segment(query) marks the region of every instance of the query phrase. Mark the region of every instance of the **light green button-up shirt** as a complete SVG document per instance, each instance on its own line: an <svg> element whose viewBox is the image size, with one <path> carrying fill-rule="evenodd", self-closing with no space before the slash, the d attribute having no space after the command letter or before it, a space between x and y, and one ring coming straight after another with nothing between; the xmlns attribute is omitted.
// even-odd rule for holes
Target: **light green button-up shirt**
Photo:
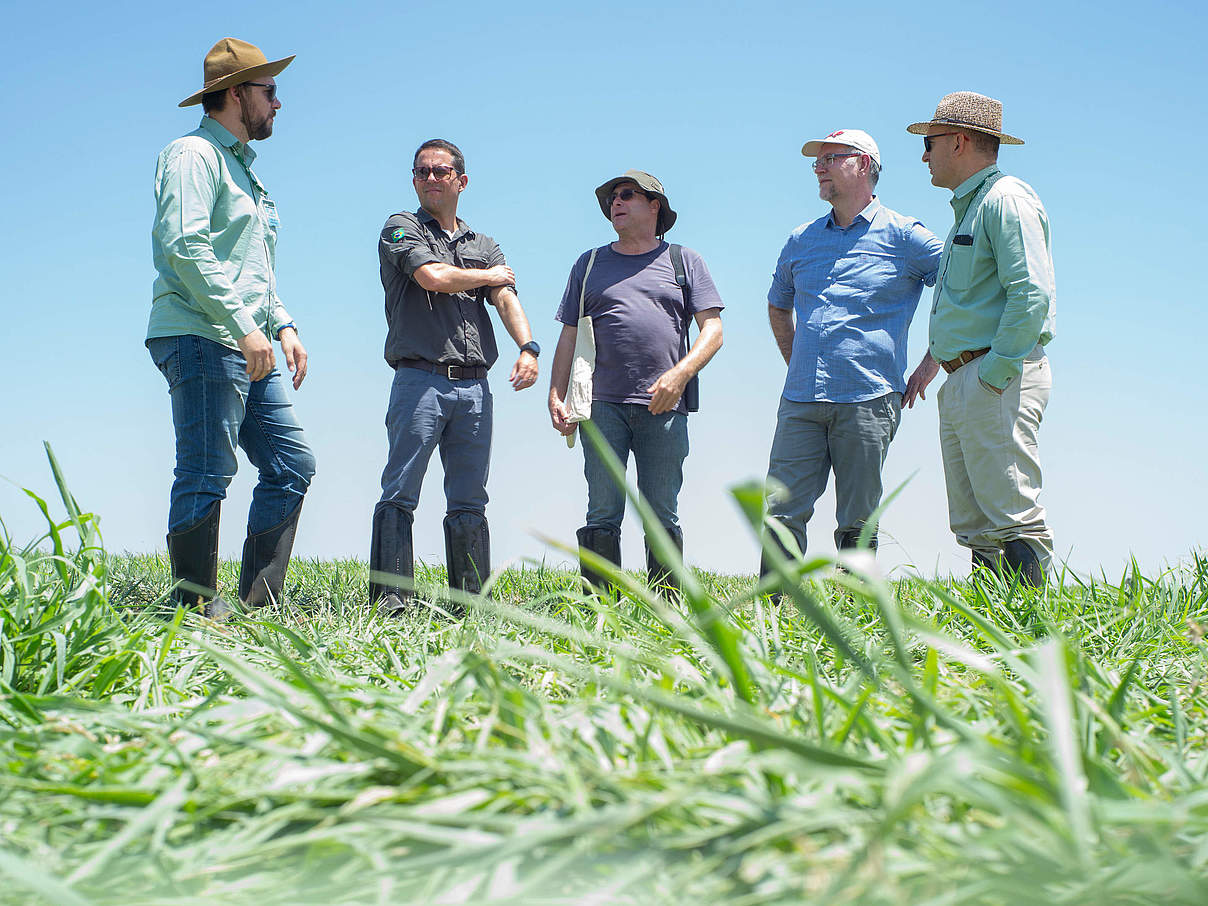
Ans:
<svg viewBox="0 0 1208 906"><path fill-rule="evenodd" d="M147 338L196 334L237 350L237 340L259 328L271 337L292 320L277 297L274 271L276 234L279 223L275 205L250 168L256 154L208 115L195 131L173 141L159 155L155 181L156 215L152 232L155 278Z"/></svg>
<svg viewBox="0 0 1208 906"><path fill-rule="evenodd" d="M950 361L965 351L989 347L991 351L977 361L981 379L1001 390L1021 374L1023 361L1038 343L1047 344L1055 335L1055 286L1048 217L1035 191L1021 180L1001 174L994 164L973 175L955 189L951 202L956 222L945 243L936 284L930 323L930 354L938 361ZM998 177L975 210L969 210L985 181Z"/></svg>

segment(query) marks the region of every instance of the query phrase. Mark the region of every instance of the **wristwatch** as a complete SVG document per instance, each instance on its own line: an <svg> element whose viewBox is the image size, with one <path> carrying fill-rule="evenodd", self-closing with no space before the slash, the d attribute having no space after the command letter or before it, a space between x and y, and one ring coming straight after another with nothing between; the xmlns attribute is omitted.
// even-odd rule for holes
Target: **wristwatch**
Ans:
<svg viewBox="0 0 1208 906"><path fill-rule="evenodd" d="M535 357L539 357L541 349L538 343L534 340L531 340L520 347L520 352L529 352Z"/></svg>

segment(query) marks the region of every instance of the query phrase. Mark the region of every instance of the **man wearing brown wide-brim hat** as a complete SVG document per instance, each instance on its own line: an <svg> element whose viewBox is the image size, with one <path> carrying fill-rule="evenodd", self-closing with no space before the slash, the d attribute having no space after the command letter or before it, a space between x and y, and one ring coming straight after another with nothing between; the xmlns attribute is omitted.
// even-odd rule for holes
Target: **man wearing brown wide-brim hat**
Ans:
<svg viewBox="0 0 1208 906"><path fill-rule="evenodd" d="M949 374L937 397L951 528L960 544L971 549L974 569L986 568L1035 586L1043 586L1054 543L1039 496L1042 484L1037 435L1052 387L1046 348L1055 333L1055 286L1048 216L1035 191L1021 180L1003 174L996 164L1000 144L1022 145L1024 141L1004 132L1002 102L973 92L955 92L942 98L932 119L907 126L907 131L924 137L923 161L929 165L933 185L952 190L955 224L945 243L930 321L929 350L907 384L905 403L911 406L942 367Z"/></svg>
<svg viewBox="0 0 1208 906"><path fill-rule="evenodd" d="M241 447L260 472L250 511L238 595L253 607L281 598L302 502L314 472L314 459L275 364L271 338L277 339L297 390L307 374L307 353L276 291L275 244L280 221L275 204L251 168L256 155L249 142L269 138L280 103L275 80L294 56L269 61L259 47L235 38L223 38L204 56L202 87L178 106L202 104L204 113L198 129L170 143L159 155L155 185L157 209L152 234L156 278L145 346L168 383L176 438L175 480L170 497L167 543L174 581L173 601L215 615L226 609L217 596L217 559L220 504L237 468L236 447Z"/></svg>

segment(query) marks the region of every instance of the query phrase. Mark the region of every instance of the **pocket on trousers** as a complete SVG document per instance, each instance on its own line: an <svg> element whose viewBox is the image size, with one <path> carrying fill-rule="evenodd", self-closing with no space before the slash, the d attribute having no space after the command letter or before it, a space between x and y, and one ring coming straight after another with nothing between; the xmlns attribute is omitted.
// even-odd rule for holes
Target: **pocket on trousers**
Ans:
<svg viewBox="0 0 1208 906"><path fill-rule="evenodd" d="M181 382L181 371L179 349L179 338L175 337L153 338L147 345L154 364L168 382L170 392Z"/></svg>

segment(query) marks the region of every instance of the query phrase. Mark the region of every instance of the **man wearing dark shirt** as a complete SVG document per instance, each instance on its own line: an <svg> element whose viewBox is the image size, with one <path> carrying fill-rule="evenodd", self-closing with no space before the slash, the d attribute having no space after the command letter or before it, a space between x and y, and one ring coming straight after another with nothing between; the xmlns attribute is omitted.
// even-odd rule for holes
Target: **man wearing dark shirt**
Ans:
<svg viewBox="0 0 1208 906"><path fill-rule="evenodd" d="M688 383L722 346L721 300L702 258L689 248L680 249L686 286L679 285L671 247L661 237L677 221L662 185L648 173L630 170L596 188L597 202L619 236L615 242L581 256L572 269L557 317L563 326L554 359L548 405L554 428L567 437L575 431L565 404L577 335L581 291L585 315L592 318L596 355L592 387L591 420L623 465L632 449L638 473L638 487L672 540L682 549L682 531L678 525L677 504L688 447L687 408L682 397ZM592 444L583 445L588 492L587 523L577 534L580 546L620 566L620 534L625 502L624 491L616 486ZM647 570L650 585L673 584L668 565L659 561L647 541ZM690 317L698 324L699 334L686 355L684 344ZM599 585L599 577L589 568L583 568L584 579Z"/></svg>
<svg viewBox="0 0 1208 906"><path fill-rule="evenodd" d="M490 572L490 548L485 506L492 424L492 396L485 376L498 355L487 303L494 305L505 327L522 351L508 378L516 391L530 387L537 380L539 349L515 292L514 275L494 239L474 231L456 216L459 197L469 184L461 151L450 142L435 138L420 145L413 160L413 184L420 202L419 211L391 215L380 233L379 254L388 329L384 356L395 372L386 420L389 443L388 461L382 475L383 494L374 512L370 560L370 599L393 611L409 601L413 574L412 521L426 467L434 449L439 448L444 469L447 510L444 526L449 585L476 594Z"/></svg>

